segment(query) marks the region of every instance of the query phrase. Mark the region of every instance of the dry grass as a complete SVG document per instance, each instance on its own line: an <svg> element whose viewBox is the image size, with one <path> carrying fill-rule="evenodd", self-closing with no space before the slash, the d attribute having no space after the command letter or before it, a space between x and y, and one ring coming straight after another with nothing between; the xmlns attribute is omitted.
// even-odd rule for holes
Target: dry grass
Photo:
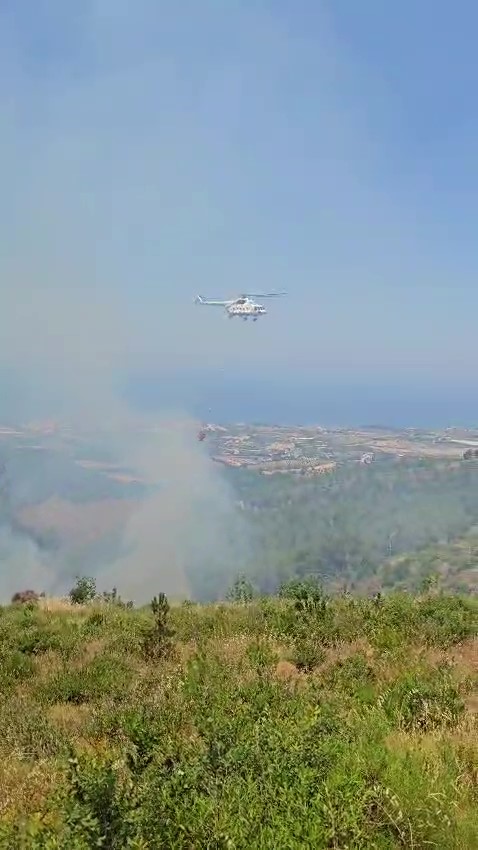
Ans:
<svg viewBox="0 0 478 850"><path fill-rule="evenodd" d="M36 674L40 681L47 679L54 674L60 671L63 667L63 661L61 656L57 651L50 650L38 656L34 660Z"/></svg>
<svg viewBox="0 0 478 850"><path fill-rule="evenodd" d="M353 656L360 654L366 658L369 663L373 663L376 657L377 653L367 640L363 639L358 639L348 642L342 642L333 647L325 649L326 657L323 663L315 669L317 674L323 673L340 662L342 662Z"/></svg>
<svg viewBox="0 0 478 850"><path fill-rule="evenodd" d="M478 673L478 638L474 638L464 642L454 649L449 655L453 662L458 665L465 671L471 674L475 674Z"/></svg>
<svg viewBox="0 0 478 850"><path fill-rule="evenodd" d="M470 714L474 715L478 715L478 693L474 693L466 697L464 701L467 710Z"/></svg>
<svg viewBox="0 0 478 850"><path fill-rule="evenodd" d="M251 644L251 639L250 635L244 634L239 634L226 639L215 638L210 641L208 647L212 653L227 663L233 665L238 665L242 662L247 659L247 652Z"/></svg>
<svg viewBox="0 0 478 850"><path fill-rule="evenodd" d="M178 661L181 667L185 668L188 662L195 657L198 649L197 641L193 640L189 640L191 641L179 642L177 643L175 648Z"/></svg>
<svg viewBox="0 0 478 850"><path fill-rule="evenodd" d="M286 660L280 660L275 668L275 675L277 679L285 685L293 692L307 686L307 674L299 670L293 663Z"/></svg>
<svg viewBox="0 0 478 850"><path fill-rule="evenodd" d="M79 737L84 731L92 713L92 708L88 704L78 705L74 705L66 703L59 703L50 707L47 714L57 727L73 738Z"/></svg>
<svg viewBox="0 0 478 850"><path fill-rule="evenodd" d="M20 814L26 816L41 810L42 805L49 795L61 780L61 772L53 760L41 760L31 763L12 755L0 761L0 820L5 821L12 820Z"/></svg>
<svg viewBox="0 0 478 850"><path fill-rule="evenodd" d="M37 604L40 609L49 613L59 613L84 614L91 611L91 604L76 604L72 603L69 597L40 597Z"/></svg>
<svg viewBox="0 0 478 850"><path fill-rule="evenodd" d="M106 638L90 640L82 645L78 659L74 661L76 666L82 666L94 660L98 656L102 654L108 642Z"/></svg>
<svg viewBox="0 0 478 850"><path fill-rule="evenodd" d="M419 731L394 731L386 737L385 742L390 749L401 754L414 751L423 753L432 752L443 753L443 747L447 744L451 744L456 753L465 753L472 754L472 760L474 764L474 771L478 779L478 725L475 717L471 712L466 712L454 729L437 729L425 732Z"/></svg>

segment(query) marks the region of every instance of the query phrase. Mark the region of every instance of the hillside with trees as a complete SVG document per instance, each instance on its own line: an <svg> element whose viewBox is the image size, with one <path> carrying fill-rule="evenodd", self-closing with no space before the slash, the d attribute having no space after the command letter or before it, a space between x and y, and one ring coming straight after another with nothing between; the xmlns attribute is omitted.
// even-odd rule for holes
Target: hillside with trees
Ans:
<svg viewBox="0 0 478 850"><path fill-rule="evenodd" d="M433 571L434 551L438 559L447 553L447 570L439 570L447 587L474 587L473 569L476 564L476 528L478 524L478 466L473 462L451 462L403 459L367 466L345 465L328 475L310 478L281 475L266 477L251 471L236 470L228 475L242 502L246 528L254 543L255 560L250 566L248 576L260 591L274 592L283 580L313 575L319 577L329 588L337 590L345 585L352 590L376 590L379 584L417 589L427 574L428 566ZM200 596L202 588L199 583L194 589ZM223 590L218 576L219 594Z"/></svg>

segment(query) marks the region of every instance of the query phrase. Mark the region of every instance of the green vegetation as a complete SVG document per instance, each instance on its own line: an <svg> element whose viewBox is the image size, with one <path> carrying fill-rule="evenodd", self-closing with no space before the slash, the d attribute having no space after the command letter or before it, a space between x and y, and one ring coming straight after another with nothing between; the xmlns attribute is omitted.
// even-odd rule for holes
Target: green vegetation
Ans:
<svg viewBox="0 0 478 850"><path fill-rule="evenodd" d="M92 601L96 595L96 580L92 577L78 577L75 586L70 590L69 595L70 599L73 604L83 604Z"/></svg>
<svg viewBox="0 0 478 850"><path fill-rule="evenodd" d="M161 593L147 610L127 608L114 593L83 605L41 600L7 606L0 612L0 789L0 848L41 850L86 850L90 848L237 848L364 848L464 848L478 847L477 669L478 607L476 601L439 593L432 581L421 595L394 594L368 599L339 595L331 599L315 581L287 583L276 598L257 598L243 576L230 591L233 602L211 605L186 604L172 608Z"/></svg>
<svg viewBox="0 0 478 850"><path fill-rule="evenodd" d="M310 574L320 577L329 590L337 591L346 584L352 590L367 592L380 587L418 589L430 570L437 568L445 587L460 591L474 582L470 569L478 567L478 470L474 463L427 460L389 459L368 466L346 463L331 474L311 478L283 475L264 477L252 471L234 470L227 474L244 505L243 513L256 553L249 576L262 592L275 593L281 582L294 577L301 579ZM195 572L191 571L192 590L202 599L213 592L214 585L198 581ZM449 545L466 536L460 554ZM438 561L446 550L451 559L430 566L432 560ZM216 582L220 595L224 593L219 576Z"/></svg>
<svg viewBox="0 0 478 850"><path fill-rule="evenodd" d="M231 485L232 500L237 499L238 526L231 520L230 539L222 552L218 542L216 559L206 552L203 563L200 544L193 556L188 575L192 596L202 601L223 598L230 584L231 571L244 570L244 580L264 593L276 593L282 581L313 575L321 578L328 590L336 592L345 585L351 590L368 593L381 587L418 590L431 572L439 574L443 587L460 592L478 585L478 491L478 467L476 461L383 457L382 456L369 466L344 459L333 472L311 478L287 475L262 476L256 471L215 466L213 475L224 475ZM0 523L33 538L45 554L49 551L61 564L65 575L94 571L98 576L97 565L114 563L124 550L123 522L111 528L108 509L103 530L101 501L124 499L143 499L149 492L147 487L113 480L101 470L85 469L73 461L93 457L112 460L111 454L103 456L104 447L80 443L69 449L51 446L42 451L3 447L1 458L7 474L0 477ZM92 500L97 502L99 536L81 542L62 519L62 509L58 508L58 525L40 510L31 528L18 508L42 503L52 497L69 502L73 512ZM184 534L193 537L199 524L194 519Z"/></svg>
<svg viewBox="0 0 478 850"><path fill-rule="evenodd" d="M418 590L425 586L440 586L456 592L464 593L478 590L478 536L474 527L469 533L451 542L427 546L418 552L401 555L384 562L377 571L376 580L381 586L405 586L412 590Z"/></svg>

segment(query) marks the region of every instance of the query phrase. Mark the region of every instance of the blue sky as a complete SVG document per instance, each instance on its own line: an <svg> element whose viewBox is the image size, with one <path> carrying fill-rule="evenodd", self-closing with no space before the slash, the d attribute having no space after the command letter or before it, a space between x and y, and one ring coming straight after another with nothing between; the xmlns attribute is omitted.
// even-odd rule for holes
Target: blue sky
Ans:
<svg viewBox="0 0 478 850"><path fill-rule="evenodd" d="M82 392L96 376L99 390L112 373L195 373L197 369L271 374L290 383L296 374L316 380L441 382L470 381L476 359L478 173L475 156L478 139L476 35L478 10L473 2L349 0L220 0L87 0L77 4L47 0L25 5L6 0L0 5L0 223L2 227L0 349L3 367ZM268 318L256 325L228 322L219 312L193 307L195 292L217 297L274 287L288 290L288 300L271 304Z"/></svg>

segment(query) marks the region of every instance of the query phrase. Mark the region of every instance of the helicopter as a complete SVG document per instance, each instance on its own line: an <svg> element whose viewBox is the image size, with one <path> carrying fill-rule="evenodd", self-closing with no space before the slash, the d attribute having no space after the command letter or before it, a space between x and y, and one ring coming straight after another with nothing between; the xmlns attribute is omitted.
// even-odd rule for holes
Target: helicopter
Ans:
<svg viewBox="0 0 478 850"><path fill-rule="evenodd" d="M269 292L271 293L253 294L242 294L233 299L225 300L218 300L208 299L201 295L197 295L194 300L197 304L205 306L219 306L224 308L229 319L236 317L242 318L245 322L250 318L255 322L260 316L264 316L267 312L265 307L254 299L261 298L281 297L287 294L284 292Z"/></svg>

